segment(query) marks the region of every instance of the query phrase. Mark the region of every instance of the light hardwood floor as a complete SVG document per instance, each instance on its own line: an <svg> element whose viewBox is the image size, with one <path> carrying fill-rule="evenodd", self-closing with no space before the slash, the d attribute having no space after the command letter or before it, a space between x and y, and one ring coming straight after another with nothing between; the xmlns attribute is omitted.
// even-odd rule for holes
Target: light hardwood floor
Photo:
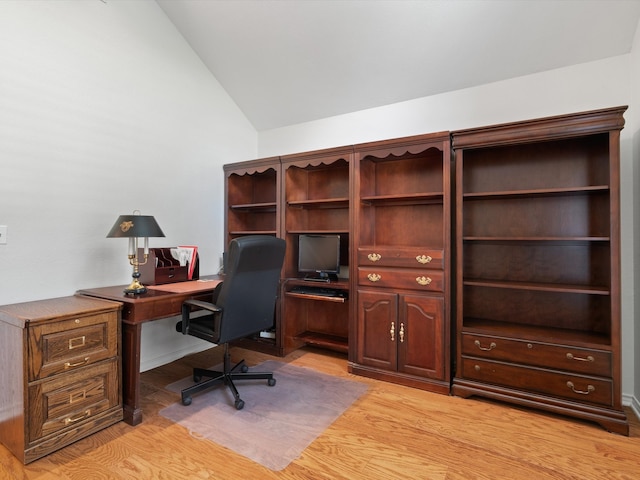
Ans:
<svg viewBox="0 0 640 480"><path fill-rule="evenodd" d="M144 373L142 388L144 419L141 425L132 427L122 422L26 466L19 463L4 447L0 446L0 478L28 480L161 479L320 479L374 480L379 479L515 480L570 479L592 480L640 479L640 424L630 410L631 434L628 438L607 432L597 425L478 399L464 399L446 396L359 377L354 378L370 385L370 389L283 471L274 472L211 442L194 438L183 428L157 415L160 409L179 400L179 396L163 389L165 385L189 375L192 366L205 366L221 361L221 348L214 348ZM314 350L300 350L281 360L338 376L348 376L345 358ZM235 360L243 357L252 365L274 357L234 348L231 353Z"/></svg>

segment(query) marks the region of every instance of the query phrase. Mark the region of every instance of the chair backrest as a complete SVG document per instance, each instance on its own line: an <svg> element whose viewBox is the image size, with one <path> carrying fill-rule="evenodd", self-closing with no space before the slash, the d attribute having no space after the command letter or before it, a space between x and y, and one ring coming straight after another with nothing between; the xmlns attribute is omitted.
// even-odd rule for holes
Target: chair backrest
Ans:
<svg viewBox="0 0 640 480"><path fill-rule="evenodd" d="M285 251L285 240L276 237L260 235L238 237L230 242L227 257L227 266L224 280L215 303L222 308L219 343L224 343L253 334L262 330L272 328L280 277Z"/></svg>

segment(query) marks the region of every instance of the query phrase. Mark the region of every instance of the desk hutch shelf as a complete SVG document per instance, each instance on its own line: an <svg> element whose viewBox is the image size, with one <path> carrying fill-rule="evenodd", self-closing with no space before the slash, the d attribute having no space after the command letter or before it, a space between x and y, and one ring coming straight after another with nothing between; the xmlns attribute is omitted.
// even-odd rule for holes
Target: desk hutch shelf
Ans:
<svg viewBox="0 0 640 480"><path fill-rule="evenodd" d="M283 233L287 246L283 272L281 312L283 329L283 346L285 354L307 344L346 353L348 348L349 324L349 281L344 279L330 282L330 287L347 292L344 298L332 298L293 294L290 290L297 285L304 284L298 271L298 239L301 234L336 234L340 236L340 257L343 270L349 269L350 235L350 192L353 151L348 147L281 157L283 181L282 199L283 211Z"/></svg>

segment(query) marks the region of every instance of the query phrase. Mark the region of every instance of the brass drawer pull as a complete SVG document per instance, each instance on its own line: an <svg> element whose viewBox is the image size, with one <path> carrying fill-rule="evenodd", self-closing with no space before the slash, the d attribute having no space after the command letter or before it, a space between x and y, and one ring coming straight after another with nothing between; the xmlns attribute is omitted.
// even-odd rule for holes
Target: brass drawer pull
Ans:
<svg viewBox="0 0 640 480"><path fill-rule="evenodd" d="M86 341L86 337L84 335L79 337L69 339L68 344L68 349L70 350L84 346Z"/></svg>
<svg viewBox="0 0 640 480"><path fill-rule="evenodd" d="M64 421L65 425L67 425L78 422L89 417L91 414L91 410L87 410L77 417L73 418L66 418Z"/></svg>
<svg viewBox="0 0 640 480"><path fill-rule="evenodd" d="M375 262L379 261L381 259L381 255L376 253L369 253L367 257L370 261Z"/></svg>
<svg viewBox="0 0 640 480"><path fill-rule="evenodd" d="M490 351L497 347L496 343L495 342L491 342L489 346L490 347L483 347L482 348L481 343L479 340L475 340L474 344L481 350L484 351Z"/></svg>
<svg viewBox="0 0 640 480"><path fill-rule="evenodd" d="M424 264L430 263L432 261L432 257L428 255L419 255L415 257L417 258L416 259L419 263Z"/></svg>
<svg viewBox="0 0 640 480"><path fill-rule="evenodd" d="M378 282L381 278L382 277L378 274L374 273L371 273L367 275L367 278L372 282Z"/></svg>
<svg viewBox="0 0 640 480"><path fill-rule="evenodd" d="M403 343L404 339L405 332L404 327L404 323L401 323L399 333L399 338L401 343Z"/></svg>
<svg viewBox="0 0 640 480"><path fill-rule="evenodd" d="M390 338L392 342L395 341L395 323L393 322L391 322L390 332Z"/></svg>
<svg viewBox="0 0 640 480"><path fill-rule="evenodd" d="M422 277L416 277L416 281L419 285L423 286L427 286L432 283L432 279L428 277L420 276Z"/></svg>
<svg viewBox="0 0 640 480"><path fill-rule="evenodd" d="M583 357L576 357L572 354L567 352L566 357L567 359L572 360L587 362L593 362L595 361L594 357L590 355L585 358Z"/></svg>
<svg viewBox="0 0 640 480"><path fill-rule="evenodd" d="M585 395L589 395L591 393L595 391L595 387L592 385L588 385L587 387L587 391L580 390L576 390L574 385L573 382L569 381L567 383L567 387L571 389L574 393Z"/></svg>
<svg viewBox="0 0 640 480"><path fill-rule="evenodd" d="M84 365L88 363L90 359L90 357L85 357L82 361L75 363L71 364L73 363L66 362L64 365L64 369L78 367Z"/></svg>

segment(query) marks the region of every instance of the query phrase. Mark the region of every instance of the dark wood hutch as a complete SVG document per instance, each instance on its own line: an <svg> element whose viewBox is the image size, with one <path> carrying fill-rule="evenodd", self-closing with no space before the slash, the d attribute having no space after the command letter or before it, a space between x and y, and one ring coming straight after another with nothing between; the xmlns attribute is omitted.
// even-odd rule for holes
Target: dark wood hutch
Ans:
<svg viewBox="0 0 640 480"><path fill-rule="evenodd" d="M614 432L628 434L628 423L621 404L619 140L626 106L451 132L441 132L225 165L225 239L255 233L279 236L288 242L273 338L248 338L245 345L282 356L306 344L347 353L350 372L419 388L466 397L477 395L594 421ZM346 293L338 298L315 297L291 291L303 281L297 271L297 238L306 233L340 234L344 250L341 277L330 286Z"/></svg>

